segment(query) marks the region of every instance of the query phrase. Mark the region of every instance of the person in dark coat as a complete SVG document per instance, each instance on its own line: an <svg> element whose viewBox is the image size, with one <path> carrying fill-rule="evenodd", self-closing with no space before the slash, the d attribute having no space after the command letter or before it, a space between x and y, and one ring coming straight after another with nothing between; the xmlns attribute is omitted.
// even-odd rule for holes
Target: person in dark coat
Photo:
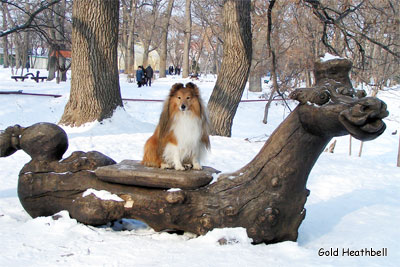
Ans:
<svg viewBox="0 0 400 267"><path fill-rule="evenodd" d="M153 76L154 72L151 66L149 65L145 70L146 82L146 87L148 84L151 88L151 83Z"/></svg>
<svg viewBox="0 0 400 267"><path fill-rule="evenodd" d="M136 78L138 86L139 87L141 87L143 85L144 79L144 70L142 66L139 66L136 72Z"/></svg>
<svg viewBox="0 0 400 267"><path fill-rule="evenodd" d="M174 69L175 68L171 65L169 68L169 74L172 75L173 75Z"/></svg>
<svg viewBox="0 0 400 267"><path fill-rule="evenodd" d="M181 69L178 65L176 68L175 66L175 75L180 75L181 71Z"/></svg>

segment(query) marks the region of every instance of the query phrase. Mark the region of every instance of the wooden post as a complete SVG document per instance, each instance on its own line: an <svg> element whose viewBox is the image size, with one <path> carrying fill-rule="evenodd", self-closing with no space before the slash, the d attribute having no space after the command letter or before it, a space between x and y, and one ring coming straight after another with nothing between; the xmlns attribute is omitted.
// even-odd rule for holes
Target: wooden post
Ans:
<svg viewBox="0 0 400 267"><path fill-rule="evenodd" d="M351 156L352 152L352 137L350 134L349 141L349 156Z"/></svg>
<svg viewBox="0 0 400 267"><path fill-rule="evenodd" d="M359 152L358 157L361 157L363 147L363 143L365 142L361 141Z"/></svg>
<svg viewBox="0 0 400 267"><path fill-rule="evenodd" d="M400 133L399 136L399 145L398 152L397 163L397 167L400 167Z"/></svg>

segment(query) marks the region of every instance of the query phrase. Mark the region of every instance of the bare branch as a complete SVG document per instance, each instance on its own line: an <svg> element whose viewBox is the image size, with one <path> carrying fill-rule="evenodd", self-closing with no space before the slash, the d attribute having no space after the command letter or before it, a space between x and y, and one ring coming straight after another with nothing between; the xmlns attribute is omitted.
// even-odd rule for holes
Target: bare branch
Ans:
<svg viewBox="0 0 400 267"><path fill-rule="evenodd" d="M25 12L23 13L27 13L29 16L28 20L23 24L15 27L9 30L0 32L0 37L3 37L13 33L17 32L31 28L33 22L36 16L42 12L55 4L59 3L62 0L54 0L52 1L47 3L38 8L37 10L32 13L29 13ZM11 4L20 9L22 9L21 8L10 2L6 0L2 0L1 3Z"/></svg>
<svg viewBox="0 0 400 267"><path fill-rule="evenodd" d="M340 16L335 19L329 16L326 11L328 9L322 5L319 0L302 0L307 6L311 5L313 12L319 19L323 23L324 27L323 35L321 39L324 45L331 51L337 54L336 50L328 43L327 38L327 29L328 25L333 25L341 30L345 37L349 37L355 41L361 53L364 51L360 42L356 39L355 35L358 35L362 38L380 47L384 50L397 58L400 58L400 53L393 51L389 46L382 43L370 37L364 33L358 30L347 27L341 24L341 21L350 14L355 12L363 5L365 1L361 1L358 5L353 8L348 8L342 12L334 11L333 9L329 9Z"/></svg>

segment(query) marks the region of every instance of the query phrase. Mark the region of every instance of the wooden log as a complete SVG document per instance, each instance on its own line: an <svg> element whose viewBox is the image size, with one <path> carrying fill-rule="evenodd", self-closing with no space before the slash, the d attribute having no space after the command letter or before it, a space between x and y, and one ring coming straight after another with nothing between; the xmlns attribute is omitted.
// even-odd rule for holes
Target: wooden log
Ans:
<svg viewBox="0 0 400 267"><path fill-rule="evenodd" d="M120 184L141 186L155 188L168 188L195 189L209 184L213 178L213 174L219 173L219 171L210 167L205 167L201 170L179 171L172 169L167 169L167 170L156 168L147 167L140 164L140 161L130 160L124 160L118 164L115 164L97 168L95 171L96 176L103 181Z"/></svg>

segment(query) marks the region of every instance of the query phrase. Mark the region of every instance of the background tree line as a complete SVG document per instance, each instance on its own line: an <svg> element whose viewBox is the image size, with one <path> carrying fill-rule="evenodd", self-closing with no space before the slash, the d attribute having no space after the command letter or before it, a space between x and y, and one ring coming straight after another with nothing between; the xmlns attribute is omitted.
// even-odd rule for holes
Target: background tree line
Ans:
<svg viewBox="0 0 400 267"><path fill-rule="evenodd" d="M355 65L353 79L359 82L363 82L380 87L389 82L399 82L399 19L399 8L400 4L399 0L347 1L279 0L274 7L272 15L273 27L271 41L276 50L278 64L277 69L282 84L289 80L296 84L303 82L311 83L311 73L314 59L328 51L333 54L349 57ZM155 50L162 56L163 43L162 35L166 36L167 65L182 66L183 62L185 32L187 32L185 12L186 0L120 0L119 39L118 44L125 63L124 71L130 73L134 67L134 43L141 42L144 49L143 64L147 65L149 52ZM2 34L25 23L31 14L46 3L55 3L36 15L31 26L22 31L2 37L2 47L5 55L14 53L14 63L10 62L9 57L4 56L4 68L13 65L17 68L24 67L27 57L32 51L40 55L55 49L71 50L72 1L65 0L51 1L32 0L28 1L11 1L1 1ZM218 73L222 58L223 31L222 16L223 0L199 0L192 3L191 14L191 36L189 54L189 72ZM259 0L251 0L251 7L253 42L253 54L250 76L251 90L259 91L261 76L265 76L270 70L271 60L266 46L267 16L269 1ZM332 21L341 18L336 23Z"/></svg>
<svg viewBox="0 0 400 267"><path fill-rule="evenodd" d="M268 96L271 100L274 94L280 94L304 82L310 87L313 81L312 72L315 59L327 52L336 55L349 58L354 64L352 79L357 83L369 84L377 91L385 85L392 85L400 82L399 51L400 0L347 0L343 1L313 0L279 0L275 1L255 0L240 1L230 0L110 0L98 5L94 1L78 0L29 0L23 1L1 0L2 29L1 33L5 67L13 66L22 70L30 53L45 54L49 55L49 79L54 78L57 70L64 74L69 67L63 57L56 57L54 51L72 49L73 6L83 3L88 10L76 10L76 12L97 12L108 5L117 6L117 29L113 29L117 35L118 56L124 58L124 72L133 76L135 58L134 43L140 43L143 48L143 65L147 65L150 52L156 50L160 57L160 77L164 76L167 65L182 66L184 78L191 73L211 73L228 76L227 72L235 72L250 84L249 91L261 91L262 77L270 75L274 84L274 91ZM227 64L229 60L224 56L231 38L227 33L231 23L223 19L229 15L228 4L235 4L239 33L235 38L242 39L250 38L250 48L245 41L241 49L247 50L250 61L245 60L239 64L250 64L248 68L238 68L238 62ZM115 106L122 106L122 101L108 101L116 104L110 110L94 116L100 119L110 116ZM222 77L216 86L215 91L225 87ZM238 96L243 92L243 82L238 82ZM230 136L230 129L214 133ZM232 97L229 104L236 104L238 97ZM214 114L214 108L210 105L212 122ZM226 122L221 122L222 128L227 128ZM77 126L85 121L70 123ZM91 5L98 7L91 10ZM218 98L213 102L221 102ZM106 18L102 23L108 23ZM109 28L103 26L103 31ZM229 113L235 113L235 108Z"/></svg>

